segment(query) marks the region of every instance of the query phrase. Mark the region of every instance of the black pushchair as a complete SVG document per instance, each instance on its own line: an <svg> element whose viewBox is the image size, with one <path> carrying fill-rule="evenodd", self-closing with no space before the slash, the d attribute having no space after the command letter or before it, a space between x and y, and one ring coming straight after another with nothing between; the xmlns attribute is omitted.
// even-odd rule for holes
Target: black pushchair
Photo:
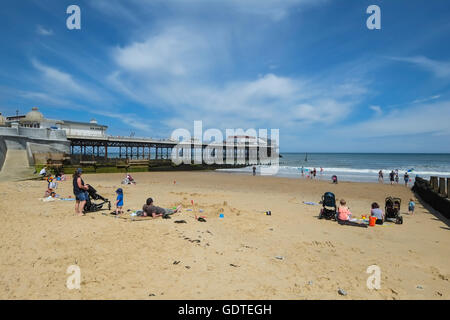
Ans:
<svg viewBox="0 0 450 320"><path fill-rule="evenodd" d="M84 212L95 212L101 210L102 210L104 204L108 204L108 210L111 210L111 202L107 199L98 194L96 190L90 184L87 191L88 195L88 198L84 207ZM102 202L96 203L92 202L98 200Z"/></svg>
<svg viewBox="0 0 450 320"><path fill-rule="evenodd" d="M336 220L337 211L336 200L335 195L334 194L330 192L326 192L322 197L322 204L323 208L321 210L319 215L319 219L323 219L324 218L328 220L332 219Z"/></svg>
<svg viewBox="0 0 450 320"><path fill-rule="evenodd" d="M391 197L387 197L385 200L385 221L394 222L397 224L402 224L403 222L403 218L400 213L401 202L400 198Z"/></svg>

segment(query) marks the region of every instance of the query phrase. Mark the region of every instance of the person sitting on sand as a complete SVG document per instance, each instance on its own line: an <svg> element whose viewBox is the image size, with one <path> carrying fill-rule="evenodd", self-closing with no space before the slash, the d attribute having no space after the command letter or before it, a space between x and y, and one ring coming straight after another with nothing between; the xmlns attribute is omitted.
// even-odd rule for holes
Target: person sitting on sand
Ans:
<svg viewBox="0 0 450 320"><path fill-rule="evenodd" d="M127 177L128 181L132 184L136 184L136 183L133 177L128 173L127 172Z"/></svg>
<svg viewBox="0 0 450 320"><path fill-rule="evenodd" d="M371 216L377 217L376 224L382 225L384 220L384 214L382 210L380 208L378 204L379 203L374 202L371 206Z"/></svg>
<svg viewBox="0 0 450 320"><path fill-rule="evenodd" d="M177 212L181 209L181 205L180 205L175 209L169 209L163 208L156 206L153 205L153 199L149 197L146 201L146 204L144 204L143 209L143 216L151 216L154 218L162 216L164 218Z"/></svg>
<svg viewBox="0 0 450 320"><path fill-rule="evenodd" d="M44 167L40 170L39 175L43 180L47 175L47 171L46 169L48 168Z"/></svg>
<svg viewBox="0 0 450 320"><path fill-rule="evenodd" d="M343 199L340 200L340 205L338 209L338 219L342 221L348 221L350 220L352 215L349 209L346 205L346 201Z"/></svg>

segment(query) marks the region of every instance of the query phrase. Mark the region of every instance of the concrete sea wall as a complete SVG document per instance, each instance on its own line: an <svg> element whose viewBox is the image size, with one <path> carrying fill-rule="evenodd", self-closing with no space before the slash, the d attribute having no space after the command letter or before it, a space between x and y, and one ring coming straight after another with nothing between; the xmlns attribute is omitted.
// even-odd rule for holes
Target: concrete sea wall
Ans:
<svg viewBox="0 0 450 320"><path fill-rule="evenodd" d="M66 138L65 131L59 130L15 127L17 128L1 127L0 130L0 170L2 169L6 156L7 150L26 150L28 161L30 166L35 164L34 161L35 155L51 153L70 153L70 142Z"/></svg>

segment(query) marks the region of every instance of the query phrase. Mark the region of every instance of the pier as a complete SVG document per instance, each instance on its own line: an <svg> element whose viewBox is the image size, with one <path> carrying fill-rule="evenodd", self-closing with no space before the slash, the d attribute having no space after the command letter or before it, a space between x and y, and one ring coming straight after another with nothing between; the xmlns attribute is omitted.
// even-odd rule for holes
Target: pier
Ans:
<svg viewBox="0 0 450 320"><path fill-rule="evenodd" d="M195 141L187 142L180 142L168 139L160 139L129 137L108 136L66 135L70 143L71 156L73 160L84 161L94 160L97 161L106 161L114 159L143 160L170 160L172 155L173 150L182 157L184 152L188 151L191 163L195 163L195 160L201 159L199 163L205 163L204 154L211 158L217 156L219 151L223 154L222 162L229 164L243 164L247 165L256 164L272 164L272 156L278 155L275 150L275 145L268 144L264 146L253 144L248 141L251 137L244 137L244 142L239 142L231 144L226 142L213 144L199 143ZM260 154L264 155L262 158Z"/></svg>

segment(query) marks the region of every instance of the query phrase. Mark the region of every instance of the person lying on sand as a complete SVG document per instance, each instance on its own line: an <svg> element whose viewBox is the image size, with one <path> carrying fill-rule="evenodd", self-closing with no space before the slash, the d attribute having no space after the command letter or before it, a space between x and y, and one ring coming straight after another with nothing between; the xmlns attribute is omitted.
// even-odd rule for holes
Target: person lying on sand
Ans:
<svg viewBox="0 0 450 320"><path fill-rule="evenodd" d="M163 208L156 206L153 205L153 199L149 197L143 207L143 216L151 216L154 218L162 216L162 217L166 217L173 214L177 212L181 209L181 205L180 205L175 209L169 209Z"/></svg>

